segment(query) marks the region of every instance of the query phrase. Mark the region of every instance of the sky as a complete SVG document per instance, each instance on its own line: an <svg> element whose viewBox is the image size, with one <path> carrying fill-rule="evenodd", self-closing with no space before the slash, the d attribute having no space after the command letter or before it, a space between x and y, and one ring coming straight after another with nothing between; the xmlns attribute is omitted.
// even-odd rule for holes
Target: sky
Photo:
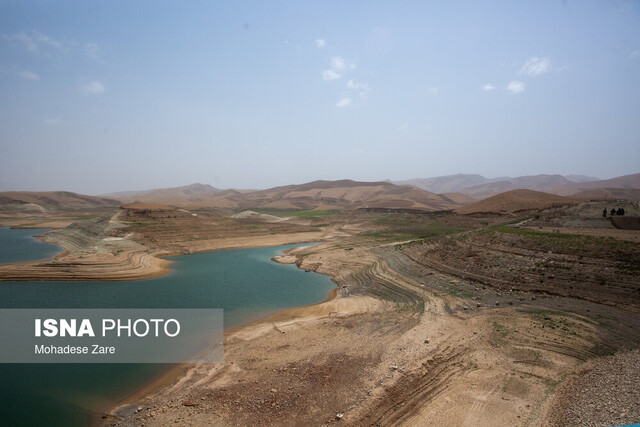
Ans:
<svg viewBox="0 0 640 427"><path fill-rule="evenodd" d="M320 179L397 180L476 172L487 177L545 174L582 174L605 178L640 172L640 2L636 1L329 1L200 1L0 1L0 191L21 190L37 191L66 190L89 194L178 186L198 182L221 188L265 188Z"/></svg>

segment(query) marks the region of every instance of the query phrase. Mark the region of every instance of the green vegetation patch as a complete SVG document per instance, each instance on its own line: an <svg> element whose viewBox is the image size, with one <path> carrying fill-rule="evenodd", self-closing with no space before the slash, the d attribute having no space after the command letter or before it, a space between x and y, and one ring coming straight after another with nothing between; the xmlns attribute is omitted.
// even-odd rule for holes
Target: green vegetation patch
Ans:
<svg viewBox="0 0 640 427"><path fill-rule="evenodd" d="M519 228L503 224L499 225L495 225L487 228L482 232L485 233L498 232L510 234L514 234L530 236L534 237L547 238L570 239L584 237L591 237L589 236L582 236L573 234L563 233L544 232Z"/></svg>
<svg viewBox="0 0 640 427"><path fill-rule="evenodd" d="M326 210L316 210L298 211L294 211L290 212L287 216L301 217L305 218L310 217L319 217L331 215L335 215L337 211L333 209L328 209Z"/></svg>
<svg viewBox="0 0 640 427"><path fill-rule="evenodd" d="M418 239L425 239L434 237L459 233L467 230L467 228L442 222L425 222L418 219L403 216L402 214L394 214L373 220L372 223L383 227L379 230L364 232L359 235L387 241L396 241Z"/></svg>

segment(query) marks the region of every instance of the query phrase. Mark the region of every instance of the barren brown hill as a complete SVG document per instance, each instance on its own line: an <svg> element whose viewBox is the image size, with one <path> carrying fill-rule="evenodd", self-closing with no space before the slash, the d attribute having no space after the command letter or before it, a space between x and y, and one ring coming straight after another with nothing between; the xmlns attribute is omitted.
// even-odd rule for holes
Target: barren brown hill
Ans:
<svg viewBox="0 0 640 427"><path fill-rule="evenodd" d="M71 209L91 209L116 207L120 205L119 201L111 198L82 195L76 193L64 191L57 191L53 192L0 192L0 210L7 211L34 212L44 212Z"/></svg>
<svg viewBox="0 0 640 427"><path fill-rule="evenodd" d="M471 197L465 194L461 193L444 193L440 195L443 196L455 203L461 205L468 205L477 202L478 200Z"/></svg>
<svg viewBox="0 0 640 427"><path fill-rule="evenodd" d="M299 185L284 186L230 197L242 208L306 209L329 208L357 208L361 207L376 208L393 208L431 210L441 210L452 209L461 205L445 197L411 186L401 186L386 182L360 182L349 180L337 181L316 181Z"/></svg>
<svg viewBox="0 0 640 427"><path fill-rule="evenodd" d="M586 175L565 175L565 178L572 182L579 183L589 182L596 181L600 181L601 179L599 178Z"/></svg>
<svg viewBox="0 0 640 427"><path fill-rule="evenodd" d="M602 180L589 182L574 183L558 186L556 185L545 187L543 191L563 196L567 196L584 191L598 189L640 189L640 173L634 174L622 176L606 180Z"/></svg>
<svg viewBox="0 0 640 427"><path fill-rule="evenodd" d="M568 198L551 194L524 189L510 191L493 196L468 206L457 209L455 213L464 214L487 213L507 214L521 211L532 210L539 210L554 206L577 204L575 200Z"/></svg>
<svg viewBox="0 0 640 427"><path fill-rule="evenodd" d="M196 183L180 187L162 188L156 188L151 190L133 191L124 191L117 193L113 193L105 194L105 196L115 198L121 200L150 199L157 199L178 197L201 196L216 194L223 191L207 184L200 184Z"/></svg>
<svg viewBox="0 0 640 427"><path fill-rule="evenodd" d="M570 195L570 198L588 201L599 200L640 200L640 189L610 188L599 188L601 189L586 190Z"/></svg>
<svg viewBox="0 0 640 427"><path fill-rule="evenodd" d="M361 207L378 208L418 209L431 211L453 209L464 204L450 198L407 185L401 186L386 182L360 182L349 180L325 181L321 180L298 185L290 185L255 191L221 190L199 184L177 188L136 192L114 193L114 197L127 204L136 203L151 205L164 205L177 206L189 209L203 208L244 209L264 208L281 209L302 209L306 210L324 208L352 209Z"/></svg>
<svg viewBox="0 0 640 427"><path fill-rule="evenodd" d="M575 184L570 181L561 175L537 175L533 176L525 176L494 182L484 184L465 188L461 192L477 199L481 199L505 192L518 189L541 190L550 187L556 187Z"/></svg>
<svg viewBox="0 0 640 427"><path fill-rule="evenodd" d="M396 181L395 184L400 185L412 185L425 190L439 194L459 192L469 187L481 185L493 182L508 180L508 177L489 179L477 174L457 174L451 175L426 178L419 178L403 181Z"/></svg>
<svg viewBox="0 0 640 427"><path fill-rule="evenodd" d="M218 206L217 199L213 195L223 191L209 185L203 184L192 184L181 187L163 188L140 191L127 191L107 194L107 196L115 198L119 200L123 203L140 203L179 206L192 208L203 207L236 207L226 205Z"/></svg>

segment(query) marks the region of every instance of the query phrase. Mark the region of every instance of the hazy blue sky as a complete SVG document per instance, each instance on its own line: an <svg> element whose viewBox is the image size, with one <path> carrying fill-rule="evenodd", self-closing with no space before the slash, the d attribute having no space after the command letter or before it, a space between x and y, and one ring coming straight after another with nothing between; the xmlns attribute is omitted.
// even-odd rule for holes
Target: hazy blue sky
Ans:
<svg viewBox="0 0 640 427"><path fill-rule="evenodd" d="M261 188L320 179L350 178L360 180L404 179L459 173L479 173L489 177L550 173L594 175L603 178L640 172L640 3L636 1L567 1L441 2L415 1L257 2L31 1L0 1L0 190L69 190L92 194L114 191L206 183L219 187Z"/></svg>

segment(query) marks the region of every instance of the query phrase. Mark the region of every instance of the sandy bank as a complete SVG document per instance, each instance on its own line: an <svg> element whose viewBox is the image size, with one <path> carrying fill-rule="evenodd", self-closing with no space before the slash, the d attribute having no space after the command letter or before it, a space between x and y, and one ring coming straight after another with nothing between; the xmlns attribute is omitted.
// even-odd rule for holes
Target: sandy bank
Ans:
<svg viewBox="0 0 640 427"><path fill-rule="evenodd" d="M169 393L184 392L191 389L195 378L200 382L206 381L206 378L201 378L202 370L207 370L206 377L216 376L215 384L223 384L236 380L232 377L239 372L228 360L240 351L246 343L255 343L269 338L270 334L282 335L297 334L309 328L314 328L323 320L349 317L355 315L361 315L384 311L394 304L368 296L361 295L349 296L339 288L331 290L325 301L307 306L284 309L266 317L229 330L225 332L225 363L221 365L178 365L132 395L123 400L121 405L111 410L109 420L130 420L137 417L138 402L162 399ZM293 254L311 250L310 245L286 250L290 254L277 257L287 257L288 263L295 263L298 257Z"/></svg>
<svg viewBox="0 0 640 427"><path fill-rule="evenodd" d="M312 306L286 310L226 334L224 364L191 366L172 378L173 383L142 398L129 400L142 410L111 421L116 425L160 425L187 423L194 425L327 424L335 422L337 413L343 414L342 422L351 425L537 425L543 422L556 386L594 355L594 344L603 333L595 323L574 311L625 318L630 314L620 309L552 296L532 297L525 292L502 292L438 272L419 264L393 245L369 245L352 241L328 243L292 250L277 258L282 262L295 262L299 267L330 275L338 285L333 299ZM456 297L457 293L476 295L473 299Z"/></svg>

